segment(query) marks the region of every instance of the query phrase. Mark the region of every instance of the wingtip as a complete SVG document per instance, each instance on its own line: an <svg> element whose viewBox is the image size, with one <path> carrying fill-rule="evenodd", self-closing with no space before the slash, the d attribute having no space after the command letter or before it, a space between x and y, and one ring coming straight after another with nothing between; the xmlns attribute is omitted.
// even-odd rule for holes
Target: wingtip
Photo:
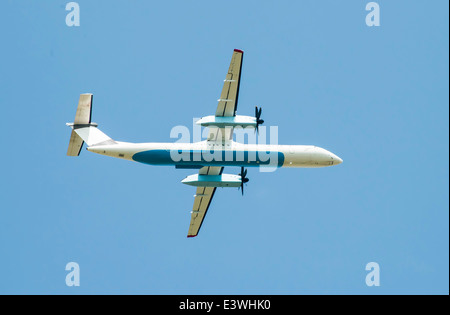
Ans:
<svg viewBox="0 0 450 315"><path fill-rule="evenodd" d="M187 238L192 238L198 236L196 235L188 235Z"/></svg>
<svg viewBox="0 0 450 315"><path fill-rule="evenodd" d="M238 52L243 54L245 52L239 49L234 49L235 52Z"/></svg>

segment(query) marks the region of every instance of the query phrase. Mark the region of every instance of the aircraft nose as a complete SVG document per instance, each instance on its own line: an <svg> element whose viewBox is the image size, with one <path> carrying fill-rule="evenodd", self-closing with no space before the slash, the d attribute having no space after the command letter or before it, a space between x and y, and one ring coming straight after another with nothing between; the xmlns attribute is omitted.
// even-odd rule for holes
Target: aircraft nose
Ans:
<svg viewBox="0 0 450 315"><path fill-rule="evenodd" d="M338 165L342 163L344 161L341 158L334 154L331 154L331 159L332 157L333 163L334 165Z"/></svg>

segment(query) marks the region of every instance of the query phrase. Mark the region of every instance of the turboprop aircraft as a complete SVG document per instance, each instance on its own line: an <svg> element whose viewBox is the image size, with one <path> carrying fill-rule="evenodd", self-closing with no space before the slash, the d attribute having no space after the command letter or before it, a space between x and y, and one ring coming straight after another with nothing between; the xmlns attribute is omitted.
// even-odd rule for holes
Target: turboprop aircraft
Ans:
<svg viewBox="0 0 450 315"><path fill-rule="evenodd" d="M66 124L72 128L67 156L79 156L84 141L88 145L87 150L95 153L156 166L168 165L186 169L198 169L198 173L185 178L182 183L192 186L197 187L188 233L188 237L194 237L198 234L210 205L217 187L238 187L243 194L244 184L248 182L246 167L297 167L310 168L331 166L342 163L342 159L330 152L322 148L308 145L276 145L246 144L233 141L234 128L254 128L257 133L260 125L264 123L261 117L262 109L255 107L255 117L236 115L243 58L243 51L235 49L232 56L228 72L225 79L215 115L203 117L196 123L210 129L206 140L193 143L134 143L115 141L98 129L98 124L91 122L93 94L81 94L74 122ZM241 171L238 175L224 174L223 169L227 166L241 167Z"/></svg>

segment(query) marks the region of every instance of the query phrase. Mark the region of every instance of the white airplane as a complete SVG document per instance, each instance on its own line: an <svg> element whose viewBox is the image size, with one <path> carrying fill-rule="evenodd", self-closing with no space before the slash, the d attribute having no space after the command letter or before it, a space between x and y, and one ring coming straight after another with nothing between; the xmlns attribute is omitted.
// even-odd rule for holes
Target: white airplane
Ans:
<svg viewBox="0 0 450 315"><path fill-rule="evenodd" d="M233 141L233 129L237 127L258 129L259 125L264 122L261 118L261 108L255 108L255 117L236 115L243 56L243 51L235 49L233 53L229 69L225 79L215 115L204 117L196 123L209 129L207 140L194 143L132 143L115 141L98 129L98 125L91 122L93 94L81 94L74 122L66 124L72 128L72 132L67 153L68 156L78 156L85 141L88 146L87 150L95 153L156 166L165 165L175 166L176 168L199 169L198 173L185 178L182 183L197 187L188 233L188 237L197 237L217 187L239 187L243 193L244 184L248 181L246 167L294 167L313 168L337 165L343 162L338 156L322 148L308 145L276 145L244 144ZM239 175L223 174L224 166L242 167Z"/></svg>

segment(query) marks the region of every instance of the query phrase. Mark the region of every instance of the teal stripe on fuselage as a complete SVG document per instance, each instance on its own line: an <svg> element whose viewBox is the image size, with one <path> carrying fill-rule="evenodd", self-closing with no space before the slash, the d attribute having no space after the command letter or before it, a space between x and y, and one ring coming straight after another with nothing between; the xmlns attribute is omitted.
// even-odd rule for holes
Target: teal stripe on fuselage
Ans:
<svg viewBox="0 0 450 315"><path fill-rule="evenodd" d="M282 167L285 158L283 152L269 151L222 151L224 150L216 151L173 151L171 156L171 150L148 150L134 154L132 158L135 161L146 164L155 165L196 166L234 166L257 167L262 165Z"/></svg>

